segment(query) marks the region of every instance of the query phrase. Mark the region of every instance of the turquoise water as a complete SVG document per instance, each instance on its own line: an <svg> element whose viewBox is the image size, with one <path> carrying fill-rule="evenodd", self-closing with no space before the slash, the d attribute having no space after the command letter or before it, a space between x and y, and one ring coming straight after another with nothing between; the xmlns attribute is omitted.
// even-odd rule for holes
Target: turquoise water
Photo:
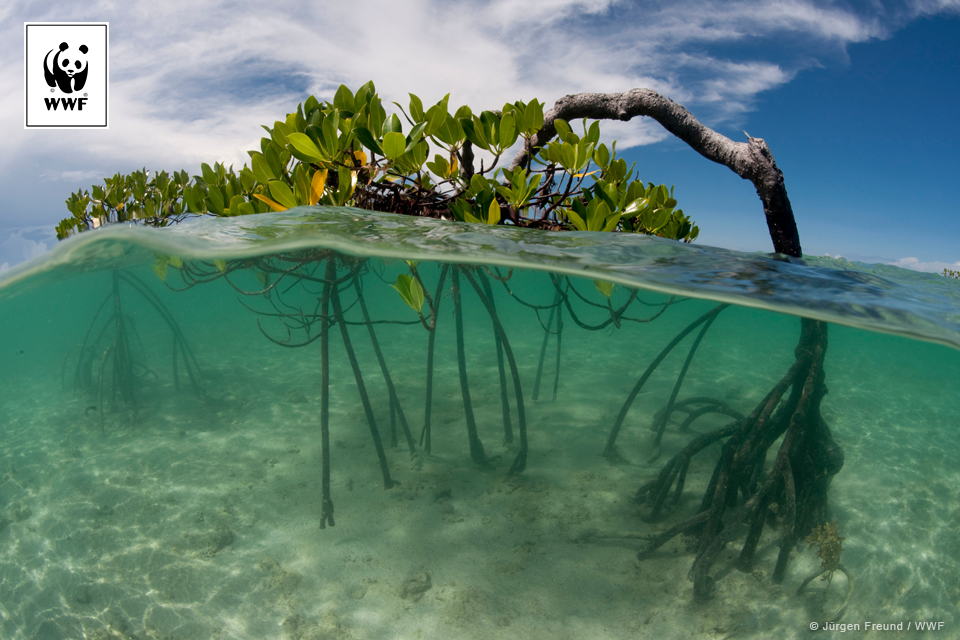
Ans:
<svg viewBox="0 0 960 640"><path fill-rule="evenodd" d="M687 368L675 400L709 397L747 416L794 364L802 316L829 323L822 416L845 458L828 491L827 521L840 523L843 569L856 580L838 623L904 623L886 637L913 637L907 623L944 622L943 634L959 634L960 573L960 410L955 399L960 367L960 283L933 275L827 259L787 260L620 234L548 233L476 226L344 209L302 209L247 218L200 221L169 229L113 228L64 241L45 257L2 274L0 292L0 638L668 638L807 637L811 622L829 623L844 603L849 581L842 572L796 591L821 566L814 547L795 540L782 581L772 579L785 523L771 511L749 572L735 567L748 527L730 522L744 497L725 516L731 539L709 566L714 592L699 600L688 574L698 554L694 537L676 537L640 561L644 540L696 515L722 451L715 442L692 458L681 497L652 522L634 494L693 440L731 424L732 416L709 412L686 427L682 409L670 414L655 461L655 429L700 328L682 340L650 375L623 419L613 455L602 456L624 403L649 364L689 324L723 303ZM336 524L322 528L321 305L327 250L335 250L345 320L394 487L388 489L339 325L329 334L329 488ZM425 423L428 331L390 285L408 269L412 259L431 298L447 265L435 332L429 454L420 440ZM503 361L512 441L506 441L494 324L466 276L489 281L498 318L514 358L529 442L524 470L509 476L521 451L520 420L509 358ZM464 361L476 431L487 465L472 456L461 384L451 266L460 264ZM357 302L353 268L416 450L412 456ZM560 286L570 303L564 310L558 379L556 334L550 336L540 365L545 326L557 333L549 308ZM153 270L158 255L182 257L194 280L168 265L165 284ZM631 303L616 323L595 280L615 283L609 307ZM771 470L781 440L775 442L762 469ZM117 341L117 301L127 346ZM117 362L126 348L130 375Z"/></svg>

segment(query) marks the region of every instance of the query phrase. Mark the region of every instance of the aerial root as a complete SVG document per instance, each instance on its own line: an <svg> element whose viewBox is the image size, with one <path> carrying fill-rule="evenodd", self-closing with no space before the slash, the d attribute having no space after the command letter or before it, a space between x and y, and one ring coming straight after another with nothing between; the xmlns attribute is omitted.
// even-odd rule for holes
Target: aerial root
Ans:
<svg viewBox="0 0 960 640"><path fill-rule="evenodd" d="M841 605L834 615L830 618L829 622L838 622L843 616L851 598L854 587L854 579L847 568L840 563L834 570L823 568L810 576L803 581L797 591L797 596L801 595L810 582L826 573L830 573L829 579L832 584L832 575L834 571L840 571L847 579L848 585L845 597Z"/></svg>

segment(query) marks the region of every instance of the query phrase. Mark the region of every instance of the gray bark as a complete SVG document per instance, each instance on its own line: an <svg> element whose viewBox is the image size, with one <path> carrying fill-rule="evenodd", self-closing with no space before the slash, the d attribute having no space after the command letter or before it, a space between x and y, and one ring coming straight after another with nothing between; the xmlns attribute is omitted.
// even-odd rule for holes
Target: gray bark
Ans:
<svg viewBox="0 0 960 640"><path fill-rule="evenodd" d="M684 107L650 89L638 88L626 92L613 94L586 93L564 96L544 116L544 125L532 140L534 147L542 147L557 134L553 123L557 117L569 121L578 118L620 120L626 121L638 116L649 116L706 158L729 168L742 178L752 182L763 204L769 232L776 252L795 257L802 255L798 231L790 202L785 188L783 174L778 168L765 140L748 136L747 143L735 142L703 125ZM519 151L513 160L510 169L526 165L526 151Z"/></svg>

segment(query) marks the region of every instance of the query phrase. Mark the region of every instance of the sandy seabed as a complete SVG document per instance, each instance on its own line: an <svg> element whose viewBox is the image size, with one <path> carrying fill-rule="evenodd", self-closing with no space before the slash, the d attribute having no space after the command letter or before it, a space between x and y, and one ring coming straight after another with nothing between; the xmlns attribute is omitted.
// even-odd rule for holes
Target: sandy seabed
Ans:
<svg viewBox="0 0 960 640"><path fill-rule="evenodd" d="M566 342L557 402L551 401L547 374L539 402L529 400L541 333L530 331L514 343L524 381L531 450L526 472L505 477L518 445L504 443L497 368L489 353L470 356L473 402L487 454L496 458L490 467L477 467L469 458L451 335L438 344L432 454L411 458L403 445L388 449L392 475L402 484L384 491L368 426L340 345L335 343L331 415L332 469L336 526L321 530L318 349L294 354L249 336L229 341L214 329L196 339L208 386L204 398L175 391L162 362L136 413L120 406L100 416L88 396L62 387L59 365L28 366L4 379L0 440L0 636L11 640L77 638L104 640L466 638L694 638L839 637L840 631L810 632L810 622L827 622L842 602L848 582L839 574L830 585L817 580L799 597L796 588L820 563L805 544L794 554L784 583L769 580L779 545L775 528L764 535L752 574L732 569L740 545L731 545L712 566L719 592L710 602L694 603L688 574L694 555L683 538L674 539L645 561L636 559L641 540L591 537L596 531L656 534L695 512L720 448L704 450L695 460L679 509L654 524L643 523L632 493L690 438L671 420L660 463L648 464L651 418L667 397L682 358L677 356L638 398L619 442L626 463L611 464L598 455L626 393L662 340L620 350L605 363L596 342ZM824 414L847 458L831 489L832 507L845 539L843 561L857 582L843 623L945 621L944 637L960 637L960 418L954 394L930 381L957 371L956 354L944 348L838 328L831 335ZM756 350L728 339L718 320L718 345L698 355L680 396L718 395L743 412L750 411L789 364L796 320L787 318L783 353L758 365ZM407 373L395 366L398 392L416 436L423 423L422 363ZM381 433L389 443L390 414L375 362L367 347L361 353ZM385 350L391 363L422 362L422 340L390 339L386 330ZM723 416L697 421L698 432L723 424ZM888 631L883 638L915 637L916 631ZM924 352L948 362L939 374ZM624 373L592 378L603 367Z"/></svg>

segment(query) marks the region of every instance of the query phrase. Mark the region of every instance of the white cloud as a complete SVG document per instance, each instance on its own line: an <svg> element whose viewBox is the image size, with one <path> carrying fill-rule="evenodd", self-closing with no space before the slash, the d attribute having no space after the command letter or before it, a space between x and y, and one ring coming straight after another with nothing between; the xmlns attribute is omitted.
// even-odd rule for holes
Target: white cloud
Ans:
<svg viewBox="0 0 960 640"><path fill-rule="evenodd" d="M362 13L345 3L331 1L284 6L250 1L200 3L177 0L160 4L138 0L125 3L100 2L91 7L38 2L9 4L0 19L0 54L9 59L21 57L22 20L111 20L111 131L63 132L55 136L11 126L5 163L23 153L70 156L73 147L97 157L171 169L195 166L205 159L241 164L261 134L258 125L279 118L312 91L328 98L341 82L354 87L372 77L383 97L405 103L408 90L420 94L428 104L450 90L453 103L492 109L509 100L539 98L550 104L564 94L582 91L614 92L647 85L685 104L706 121L731 118L750 109L756 95L791 80L799 65L811 64L809 54L787 66L761 57L736 61L695 49L714 44L793 36L806 48L857 42L886 33L879 21L833 4L799 0L722 2L718 0L619 2L612 0L556 0L464 2L368 0ZM19 65L7 65L0 75L0 123L22 121L22 78ZM624 126L621 147L660 140L639 123ZM941 10L950 3L917 2L914 13Z"/></svg>
<svg viewBox="0 0 960 640"><path fill-rule="evenodd" d="M575 12L589 15L602 13L615 4L617 0L527 0L520 2L513 0L493 0L483 15L493 18L500 26L514 29L525 28L530 25L539 26L556 22L565 19Z"/></svg>
<svg viewBox="0 0 960 640"><path fill-rule="evenodd" d="M947 12L960 12L960 0L912 0L909 4L911 15L921 16L932 15Z"/></svg>
<svg viewBox="0 0 960 640"><path fill-rule="evenodd" d="M0 243L0 260L4 261L3 265L17 264L43 254L49 250L56 242L56 235L52 228L41 226L33 226L4 230L3 233L7 235Z"/></svg>
<svg viewBox="0 0 960 640"><path fill-rule="evenodd" d="M928 262L924 262L915 257L905 257L892 262L887 263L891 265L922 272L940 273L945 269L956 270L960 270L960 261L952 263L941 262L937 261Z"/></svg>
<svg viewBox="0 0 960 640"><path fill-rule="evenodd" d="M70 182L83 181L96 181L103 177L103 171L95 170L81 170L79 171L67 171L45 172L41 175L44 180L55 181L66 181Z"/></svg>
<svg viewBox="0 0 960 640"><path fill-rule="evenodd" d="M383 99L406 103L411 90L429 104L451 91L451 104L493 109L510 100L538 98L550 105L565 94L584 91L615 92L646 85L683 104L709 125L735 121L752 108L758 95L790 81L799 70L842 55L846 44L886 37L913 17L960 9L960 0L888 0L863 11L829 0L426 0L366 0L362 13L348 3L325 0L309 3L264 3L251 0L198 2L183 0L73 3L11 0L0 6L0 129L0 189L5 193L25 192L11 169L39 165L37 180L86 181L132 167L197 172L202 161L242 165L263 134L258 125L273 123L311 93L329 99L340 82L353 87L373 78ZM22 27L24 21L111 21L111 127L109 131L23 131ZM616 136L619 149L661 141L668 135L656 124L643 120L604 125L605 138ZM30 209L33 199L4 203L0 221Z"/></svg>

